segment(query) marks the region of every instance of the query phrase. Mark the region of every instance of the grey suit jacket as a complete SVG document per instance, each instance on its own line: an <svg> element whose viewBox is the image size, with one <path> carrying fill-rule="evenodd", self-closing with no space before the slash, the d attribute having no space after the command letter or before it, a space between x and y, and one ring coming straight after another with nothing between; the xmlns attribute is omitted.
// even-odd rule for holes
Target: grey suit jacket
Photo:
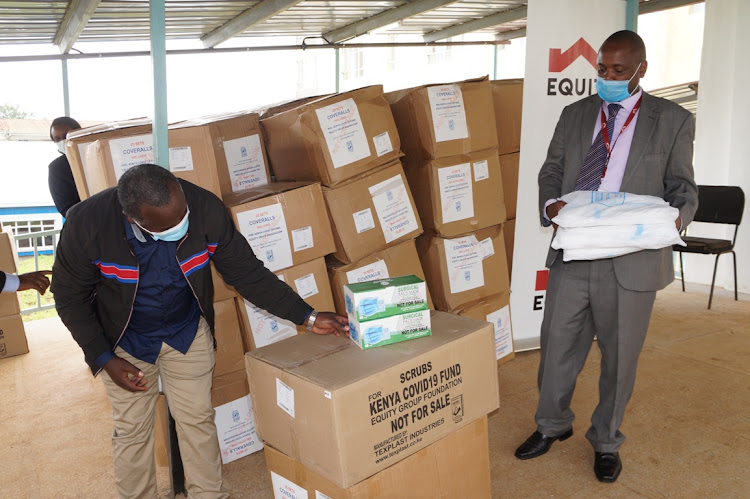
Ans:
<svg viewBox="0 0 750 499"><path fill-rule="evenodd" d="M662 197L672 206L679 209L683 228L692 221L698 203L698 190L694 180L692 161L693 156L694 120L690 113L678 105L664 99L652 96L644 92L621 188L622 192ZM541 223L545 226L551 224L543 215L544 205L548 200L557 198L574 190L575 183L592 142L595 124L602 102L597 94L568 105L562 112L549 147L547 157L539 173L539 202ZM614 258L614 268L619 284L627 289L639 291L655 291L663 288L674 279L671 247L658 250L646 250ZM549 268L558 255L558 251L550 248L546 263Z"/></svg>

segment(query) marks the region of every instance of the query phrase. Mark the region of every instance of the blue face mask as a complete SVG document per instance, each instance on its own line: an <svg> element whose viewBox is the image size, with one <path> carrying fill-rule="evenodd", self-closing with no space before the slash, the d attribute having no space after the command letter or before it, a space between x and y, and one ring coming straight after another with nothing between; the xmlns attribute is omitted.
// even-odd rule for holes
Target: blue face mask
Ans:
<svg viewBox="0 0 750 499"><path fill-rule="evenodd" d="M627 81L617 80L606 80L598 76L596 84L597 92L601 99L609 103L619 102L626 99L632 95L628 90L629 84L639 71L642 63L639 63L638 67L631 78Z"/></svg>
<svg viewBox="0 0 750 499"><path fill-rule="evenodd" d="M62 140L56 143L56 145L58 150L61 154L65 154L65 142L66 141Z"/></svg>
<svg viewBox="0 0 750 499"><path fill-rule="evenodd" d="M152 232L145 229L137 222L135 222L140 228L152 236L153 240L159 240L172 242L181 240L187 233L189 225L189 208L186 214L179 224L173 227L164 231L158 232Z"/></svg>

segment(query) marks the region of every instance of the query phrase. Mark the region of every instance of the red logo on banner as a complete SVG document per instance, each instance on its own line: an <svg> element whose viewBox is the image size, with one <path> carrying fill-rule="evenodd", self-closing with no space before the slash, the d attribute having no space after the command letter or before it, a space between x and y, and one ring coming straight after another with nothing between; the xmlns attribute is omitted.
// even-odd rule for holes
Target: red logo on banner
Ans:
<svg viewBox="0 0 750 499"><path fill-rule="evenodd" d="M535 291L545 291L547 286L549 270L545 269L546 270L536 271L536 278Z"/></svg>
<svg viewBox="0 0 750 499"><path fill-rule="evenodd" d="M579 38L570 48L563 52L559 48L553 49L551 48L549 54L549 71L558 73L563 71L575 61L578 57L582 56L596 69L596 64L597 52L583 38Z"/></svg>

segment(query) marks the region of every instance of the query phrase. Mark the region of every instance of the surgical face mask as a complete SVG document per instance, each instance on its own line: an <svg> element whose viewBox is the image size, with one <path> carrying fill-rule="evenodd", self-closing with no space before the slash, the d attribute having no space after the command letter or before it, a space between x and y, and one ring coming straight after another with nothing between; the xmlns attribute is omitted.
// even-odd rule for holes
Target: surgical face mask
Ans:
<svg viewBox="0 0 750 499"><path fill-rule="evenodd" d="M152 232L145 229L137 222L135 222L141 229L148 233L156 240L168 241L172 242L181 240L187 234L189 223L189 208L186 214L179 224L173 227L164 231L158 232Z"/></svg>
<svg viewBox="0 0 750 499"><path fill-rule="evenodd" d="M621 80L606 80L599 76L596 83L597 92L601 99L609 103L619 102L631 96L631 94L628 90L629 84L639 71L642 63L639 64L636 70L629 80L625 81Z"/></svg>
<svg viewBox="0 0 750 499"><path fill-rule="evenodd" d="M61 154L65 154L65 142L66 141L62 140L56 143L56 145L58 150Z"/></svg>

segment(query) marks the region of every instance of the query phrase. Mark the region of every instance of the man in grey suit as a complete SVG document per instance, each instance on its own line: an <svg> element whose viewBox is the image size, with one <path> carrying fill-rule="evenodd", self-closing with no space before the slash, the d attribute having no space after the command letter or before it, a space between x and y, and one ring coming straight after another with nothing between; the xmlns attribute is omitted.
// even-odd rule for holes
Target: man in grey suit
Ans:
<svg viewBox="0 0 750 499"><path fill-rule="evenodd" d="M619 428L634 386L638 358L644 342L656 293L674 279L671 247L658 250L646 250L610 259L564 262L558 251L550 249L546 263L550 269L541 334L541 357L538 378L540 395L536 415L537 430L518 448L515 455L520 459L531 459L546 453L554 441L568 439L573 433L572 424L574 416L570 406L577 376L584 364L596 334L602 355L599 389L601 398L592 416L592 425L586 434L595 451L594 470L599 481L611 483L616 480L622 468L618 450L625 438ZM541 225L548 226L564 205L558 198L574 190L617 191L661 197L680 211L675 223L678 229L691 222L697 207L697 191L692 168L694 125L693 116L678 105L643 92L638 83L647 71L646 52L642 39L633 31L620 31L610 36L600 48L597 59L598 74L597 93L566 107L560 117L539 175Z"/></svg>

